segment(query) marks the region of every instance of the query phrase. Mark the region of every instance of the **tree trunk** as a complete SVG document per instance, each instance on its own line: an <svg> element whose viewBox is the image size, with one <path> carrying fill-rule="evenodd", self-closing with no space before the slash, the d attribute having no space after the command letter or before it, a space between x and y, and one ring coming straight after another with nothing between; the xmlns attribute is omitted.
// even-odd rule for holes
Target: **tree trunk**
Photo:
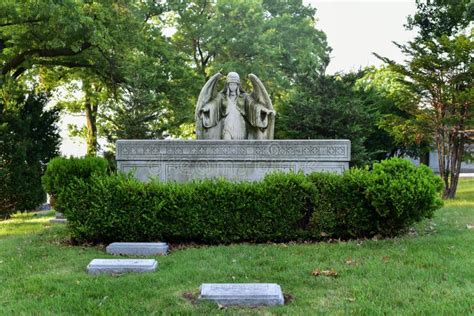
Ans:
<svg viewBox="0 0 474 316"><path fill-rule="evenodd" d="M97 104L93 104L88 90L86 90L85 101L86 126L87 128L86 142L87 146L87 156L96 156L97 154L98 143L97 140L97 126L96 122L97 114Z"/></svg>
<svg viewBox="0 0 474 316"><path fill-rule="evenodd" d="M429 166L430 161L429 160L429 152L425 153L422 153L419 158L420 158L420 164L425 164L423 165Z"/></svg>
<svg viewBox="0 0 474 316"><path fill-rule="evenodd" d="M440 176L443 180L444 184L443 198L447 199L451 199L455 198L460 172L462 160L464 152L464 136L455 130L450 132L449 131L447 138L445 131L438 133L436 138L438 150L438 156Z"/></svg>

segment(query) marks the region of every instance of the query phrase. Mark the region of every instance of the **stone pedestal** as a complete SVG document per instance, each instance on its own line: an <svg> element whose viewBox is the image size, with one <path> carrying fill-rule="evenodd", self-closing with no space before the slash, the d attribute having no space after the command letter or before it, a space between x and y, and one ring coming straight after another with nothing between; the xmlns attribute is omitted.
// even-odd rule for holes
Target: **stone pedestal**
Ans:
<svg viewBox="0 0 474 316"><path fill-rule="evenodd" d="M155 176L162 181L175 181L182 182L197 179L221 177L237 181L247 180L253 181L262 179L266 173L274 171L302 171L306 173L317 171L323 171L341 173L349 167L351 145L349 140L245 140L237 141L215 140L117 140L116 156L118 169L123 172L133 171L134 175L142 181L146 181Z"/></svg>

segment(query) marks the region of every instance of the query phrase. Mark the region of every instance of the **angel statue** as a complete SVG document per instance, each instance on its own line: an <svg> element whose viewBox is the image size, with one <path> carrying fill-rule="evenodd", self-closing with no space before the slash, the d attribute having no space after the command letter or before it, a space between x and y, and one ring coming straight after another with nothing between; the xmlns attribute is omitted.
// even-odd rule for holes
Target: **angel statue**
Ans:
<svg viewBox="0 0 474 316"><path fill-rule="evenodd" d="M273 139L274 129L275 113L271 101L265 88L259 79L253 74L248 75L253 86L253 92L249 94L245 93L241 87L239 75L235 72L229 72L226 78L224 89L219 92L214 91L217 82L222 76L219 72L209 79L201 90L198 100L195 113L197 139L218 139L231 140L254 139Z"/></svg>

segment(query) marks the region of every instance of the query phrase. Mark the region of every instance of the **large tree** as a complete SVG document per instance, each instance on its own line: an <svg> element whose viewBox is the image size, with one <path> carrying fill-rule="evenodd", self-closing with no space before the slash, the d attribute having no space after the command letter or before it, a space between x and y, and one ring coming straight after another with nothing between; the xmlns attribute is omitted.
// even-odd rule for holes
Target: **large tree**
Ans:
<svg viewBox="0 0 474 316"><path fill-rule="evenodd" d="M301 0L278 1L254 0L250 1L220 0L216 2L198 0L186 2L180 2L171 7L176 14L174 24L177 30L172 39L177 48L187 54L189 62L200 76L202 85L211 75L219 71L225 74L230 71L237 71L243 76L253 72L262 79L271 95L277 109L287 100L290 90L298 88L298 81L306 76L323 73L329 60L329 48L324 33L316 28L315 9L304 5Z"/></svg>
<svg viewBox="0 0 474 316"><path fill-rule="evenodd" d="M473 19L474 9L474 4L468 0L456 1L437 0L439 1L417 1L417 12L408 19L407 29L415 29L418 33L414 39L406 44L396 44L406 56L407 60L405 64L399 64L387 58L378 56L388 64L391 70L400 74L402 83L413 93L416 106L411 108L412 114L409 122L414 128L406 130L406 134L415 131L433 137L439 158L439 170L445 186L443 196L447 198L455 198L461 164L465 154L465 149L469 142L468 132L473 129L474 123L473 105L474 95L473 79L474 75L474 44L473 40L474 29L470 23Z"/></svg>
<svg viewBox="0 0 474 316"><path fill-rule="evenodd" d="M302 139L351 139L351 147L352 165L360 166L395 155L399 148L389 134L378 126L383 116L394 111L395 107L392 100L378 94L376 90L366 84L365 77L369 70L346 74L338 74L331 76L307 76L301 89L292 93L286 106L281 109L278 124L279 128L276 132L277 138Z"/></svg>
<svg viewBox="0 0 474 316"><path fill-rule="evenodd" d="M379 68L373 67L369 67L364 70L364 75L357 81L356 86L357 90L363 91L374 98L379 101L372 102L378 114L376 121L372 123L381 130L380 135L390 135L391 142L385 139L384 143L396 151L396 155L407 155L413 157L419 157L422 163L427 164L429 153L432 147L433 138L431 134L426 134L424 128L417 123L416 116L413 116L413 110L417 108L416 95L401 82L402 76L398 73L391 70L390 68L383 66Z"/></svg>
<svg viewBox="0 0 474 316"><path fill-rule="evenodd" d="M135 1L131 0L113 1L84 1L67 0L57 2L17 1L3 1L0 5L0 69L1 75L20 79L30 76L35 82L39 79L43 89L48 89L74 81L80 81L79 87L85 96L71 105L64 103L69 110L83 110L86 116L88 153L95 154L97 147L98 116L102 105L120 102L124 89L134 89L143 84L136 81L147 80L149 85L155 85L154 91L161 96L167 96L166 90L174 84L172 79L175 75L167 64L177 59L167 60L161 56L172 55L168 51L170 47L163 44L165 40L161 33L161 23L159 18L165 6L155 1ZM152 99L159 104L167 104L163 97ZM149 62L150 52L156 60ZM149 91L140 91L140 95L149 94ZM161 50L165 50L167 54L160 54ZM147 120L153 120L153 115ZM147 104L152 107L157 105Z"/></svg>
<svg viewBox="0 0 474 316"><path fill-rule="evenodd" d="M59 137L57 129L58 109L45 110L44 107L48 100L46 94L36 94L32 91L25 90L10 81L0 88L0 219L8 217L11 212L32 210L45 201L46 195L41 185L41 179L46 163L58 153Z"/></svg>

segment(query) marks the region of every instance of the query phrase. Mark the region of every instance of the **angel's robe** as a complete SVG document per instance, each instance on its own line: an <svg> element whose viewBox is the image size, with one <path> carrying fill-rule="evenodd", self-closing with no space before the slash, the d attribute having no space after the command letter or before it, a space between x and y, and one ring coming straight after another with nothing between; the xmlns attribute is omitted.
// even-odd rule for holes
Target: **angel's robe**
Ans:
<svg viewBox="0 0 474 316"><path fill-rule="evenodd" d="M222 103L224 109L223 113L222 139L227 140L238 140L247 139L247 128L245 118L245 104L246 100L245 96L236 96L233 98L230 96L224 96Z"/></svg>
<svg viewBox="0 0 474 316"><path fill-rule="evenodd" d="M249 122L252 127L264 129L268 127L268 112L267 108L263 105L257 102L252 98L248 97L248 101L246 104L246 116Z"/></svg>

